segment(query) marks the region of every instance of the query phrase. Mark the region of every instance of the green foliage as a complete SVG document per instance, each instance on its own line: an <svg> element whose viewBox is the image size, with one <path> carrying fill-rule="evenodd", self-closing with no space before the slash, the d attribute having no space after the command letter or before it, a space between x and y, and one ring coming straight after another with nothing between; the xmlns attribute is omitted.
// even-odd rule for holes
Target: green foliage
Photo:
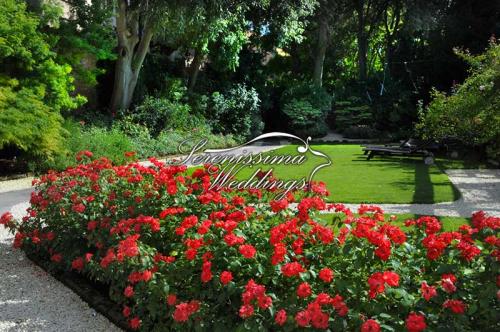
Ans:
<svg viewBox="0 0 500 332"><path fill-rule="evenodd" d="M72 120L69 119L64 122L65 133L63 137L64 141L64 151L54 156L54 158L31 163L31 168L35 171L44 171L49 169L62 170L66 168L77 164L75 156L79 151L88 150L92 151L95 157L107 157L116 164L123 164L126 160L124 153L133 150L133 145L131 140L127 135L116 128L109 130L105 128L92 126L86 127Z"/></svg>
<svg viewBox="0 0 500 332"><path fill-rule="evenodd" d="M58 112L54 112L43 102L44 92L42 88L19 87L19 81L12 79L8 79L4 76L0 76L0 149L11 144L34 155L49 155L56 151L61 151L61 124L62 118Z"/></svg>
<svg viewBox="0 0 500 332"><path fill-rule="evenodd" d="M332 96L323 88L319 88L312 85L306 82L302 82L298 83L294 83L286 90L282 96L282 100L283 104L292 99L299 99L308 101L313 107L326 112L330 111L332 104Z"/></svg>
<svg viewBox="0 0 500 332"><path fill-rule="evenodd" d="M189 104L183 101L186 99L186 88L180 80L169 80L163 92L159 93L159 97L147 96L140 105L136 107L133 111L126 111L122 115L128 118L128 121L147 127L153 136L157 136L162 130L190 130L199 126L203 126L205 122L203 118L194 114Z"/></svg>
<svg viewBox="0 0 500 332"><path fill-rule="evenodd" d="M30 163L30 167L33 171L40 172L51 169L58 170L63 170L70 166L74 166L77 162L75 157L79 151L90 150L96 158L107 157L116 165L120 165L127 161L125 153L131 151L136 152L136 157L143 160L152 157L160 157L179 153L178 146L187 139L194 144L203 139L207 139L206 148L224 148L234 146L238 144L231 135L217 135L212 133L207 125L188 130L177 129L163 130L157 137L153 137L147 127L133 122L128 117L115 121L111 128L88 125L69 119L64 122L65 135L63 135L64 151L55 155L54 158Z"/></svg>
<svg viewBox="0 0 500 332"><path fill-rule="evenodd" d="M373 126L373 115L371 110L369 106L363 103L360 98L353 96L344 100L340 100L335 102L335 126L338 130L342 131L352 126Z"/></svg>
<svg viewBox="0 0 500 332"><path fill-rule="evenodd" d="M325 113L321 110L315 107L307 100L293 99L290 102L285 104L282 111L286 119L288 127L291 132L303 137L317 137L324 136L327 132L327 127L325 123Z"/></svg>
<svg viewBox="0 0 500 332"><path fill-rule="evenodd" d="M325 89L315 87L306 83L294 84L284 92L281 98L282 112L286 122L288 130L301 136L308 136L317 137L324 136L327 132L326 117L331 108L332 99Z"/></svg>
<svg viewBox="0 0 500 332"><path fill-rule="evenodd" d="M258 135L262 132L263 124L261 119L259 106L260 102L258 94L254 88L250 88L243 84L237 84L225 93L214 92L211 97L207 111L207 116L213 129L217 133L229 133L243 139L247 139Z"/></svg>
<svg viewBox="0 0 500 332"><path fill-rule="evenodd" d="M73 89L70 66L66 64L60 64L56 62L56 54L51 51L48 41L49 37L39 31L39 20L27 11L24 3L13 0L0 0L0 58L0 148L9 145L14 145L28 154L49 156L61 149L60 144L62 130L60 113L62 110L75 108L84 102L84 98L79 96L73 98L70 93Z"/></svg>
<svg viewBox="0 0 500 332"><path fill-rule="evenodd" d="M187 140L185 147L191 147L202 139L206 139L207 143L204 148L226 148L236 146L237 142L232 135L213 134L208 127L201 127L190 131L170 130L162 131L156 140L156 144L158 151L157 155L163 156L166 155L179 154L178 146Z"/></svg>
<svg viewBox="0 0 500 332"><path fill-rule="evenodd" d="M420 115L420 122L417 127L425 137L430 137L439 139L451 136L459 139L468 145L495 144L498 148L500 135L500 45L493 40L484 54L474 56L458 50L457 54L471 65L470 75L463 84L455 87L451 95L435 90L433 92L433 100ZM490 151L494 154L499 152Z"/></svg>
<svg viewBox="0 0 500 332"><path fill-rule="evenodd" d="M80 81L94 87L97 83L97 76L103 73L103 69L88 64L89 60L94 61L114 59L115 55L113 49L116 43L113 29L111 23L111 18L112 12L111 8L100 1L68 0L69 8L69 18L58 18L58 29L49 29L57 38L55 45L58 55L63 61L70 64L74 70L73 75ZM44 12L60 7L56 5L44 3Z"/></svg>

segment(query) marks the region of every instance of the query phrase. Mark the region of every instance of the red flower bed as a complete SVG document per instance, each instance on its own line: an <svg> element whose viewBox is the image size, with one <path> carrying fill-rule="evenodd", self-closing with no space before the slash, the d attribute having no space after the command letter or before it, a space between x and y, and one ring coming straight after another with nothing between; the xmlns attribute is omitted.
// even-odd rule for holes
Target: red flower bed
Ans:
<svg viewBox="0 0 500 332"><path fill-rule="evenodd" d="M394 225L377 206L360 206L357 217L342 205L326 204L319 195L326 192L319 184L292 208L293 194L278 202L268 201L269 194L258 191L208 191L212 177L202 168L189 175L184 167L168 167L154 160L151 168L134 163L114 167L108 160L98 159L60 173L49 173L36 182L37 192L33 194L28 215L18 222L8 214L2 215L0 222L16 232L14 245L30 253L40 255L62 270L74 270L110 286L110 298L123 306L123 313L132 329L151 330L266 330L289 330L303 328L373 331L386 330L498 330L500 273L498 261L500 257L499 218L489 217L481 212L474 214L471 226L462 226L458 232L443 232L438 218L426 217L407 221L405 231ZM337 213L343 221L326 225L317 215L322 209Z"/></svg>

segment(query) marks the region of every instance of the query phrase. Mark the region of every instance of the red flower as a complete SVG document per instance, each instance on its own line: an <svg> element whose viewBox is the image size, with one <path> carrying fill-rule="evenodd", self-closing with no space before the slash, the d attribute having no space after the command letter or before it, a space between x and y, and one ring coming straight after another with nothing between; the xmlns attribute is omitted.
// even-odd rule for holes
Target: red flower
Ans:
<svg viewBox="0 0 500 332"><path fill-rule="evenodd" d="M84 267L84 259L82 257L78 257L72 261L72 269L74 269L78 271L82 271Z"/></svg>
<svg viewBox="0 0 500 332"><path fill-rule="evenodd" d="M258 296L257 299L259 308L264 309L265 309L269 308L272 304L272 298L269 296L260 295L262 296Z"/></svg>
<svg viewBox="0 0 500 332"><path fill-rule="evenodd" d="M443 304L444 309L445 308L448 308L453 312L456 314L462 314L465 312L466 306L464 302L460 300L446 300Z"/></svg>
<svg viewBox="0 0 500 332"><path fill-rule="evenodd" d="M426 301L428 301L433 297L437 295L437 292L435 287L433 286L429 286L424 280L421 285L421 292Z"/></svg>
<svg viewBox="0 0 500 332"><path fill-rule="evenodd" d="M119 261L123 261L123 257L133 257L139 254L139 250L137 245L137 241L140 236L139 234L135 234L128 237L126 239L119 242L118 251L117 256Z"/></svg>
<svg viewBox="0 0 500 332"><path fill-rule="evenodd" d="M124 306L122 313L124 317L129 317L131 312L131 311L130 307L126 306Z"/></svg>
<svg viewBox="0 0 500 332"><path fill-rule="evenodd" d="M146 270L142 272L133 272L129 275L128 280L132 283L136 283L142 281L146 282L150 280L152 277L152 272L148 270Z"/></svg>
<svg viewBox="0 0 500 332"><path fill-rule="evenodd" d="M305 298L311 295L312 291L310 285L306 282L304 282L300 284L297 289L297 296L303 298Z"/></svg>
<svg viewBox="0 0 500 332"><path fill-rule="evenodd" d="M202 266L202 270L201 277L202 282L205 283L209 282L212 278L213 276L211 270L211 264L213 264L209 261L205 261Z"/></svg>
<svg viewBox="0 0 500 332"><path fill-rule="evenodd" d="M240 253L246 258L252 258L254 257L256 253L256 249L251 245L240 245L239 250Z"/></svg>
<svg viewBox="0 0 500 332"><path fill-rule="evenodd" d="M323 269L319 271L319 275L318 275L321 280L328 283L332 281L334 276L333 272L331 269L327 268L323 268Z"/></svg>
<svg viewBox="0 0 500 332"><path fill-rule="evenodd" d="M252 305L242 305L239 310L239 316L244 319L250 317L254 314L254 309Z"/></svg>
<svg viewBox="0 0 500 332"><path fill-rule="evenodd" d="M97 225L98 225L97 221L89 221L87 224L87 229L90 231L94 231L92 230L96 229Z"/></svg>
<svg viewBox="0 0 500 332"><path fill-rule="evenodd" d="M306 310L302 311L301 311L296 314L295 319L297 323L298 326L302 327L306 327L309 325L312 318L310 312Z"/></svg>
<svg viewBox="0 0 500 332"><path fill-rule="evenodd" d="M220 276L221 283L224 285L225 285L232 281L233 277L231 272L227 271L223 271Z"/></svg>
<svg viewBox="0 0 500 332"><path fill-rule="evenodd" d="M371 275L368 280L368 283L370 287L369 296L371 299L375 298L378 293L383 293L385 289L385 283L389 286L394 287L399 285L399 274L389 271L384 272L377 272Z"/></svg>
<svg viewBox="0 0 500 332"><path fill-rule="evenodd" d="M186 322L192 314L199 310L200 305L198 301L191 301L188 303L189 302L184 302L177 305L175 310L173 314L173 319L177 322Z"/></svg>
<svg viewBox="0 0 500 332"><path fill-rule="evenodd" d="M390 286L393 287L395 287L399 285L399 276L397 273L389 271L387 271L383 273L383 278L386 283Z"/></svg>
<svg viewBox="0 0 500 332"><path fill-rule="evenodd" d="M169 294L167 297L167 304L171 306L175 305L176 301L177 303L177 298L175 294Z"/></svg>
<svg viewBox="0 0 500 332"><path fill-rule="evenodd" d="M127 286L124 290L124 296L128 298L132 297L134 295L134 291L133 287L129 285L130 286Z"/></svg>
<svg viewBox="0 0 500 332"><path fill-rule="evenodd" d="M50 259L51 259L51 261L58 263L60 263L62 259L62 255L60 254L56 254L52 255Z"/></svg>
<svg viewBox="0 0 500 332"><path fill-rule="evenodd" d="M452 274L444 274L442 277L441 281L441 285L445 292L449 293L450 294L455 292L456 291L456 287L454 283L456 282L456 277Z"/></svg>
<svg viewBox="0 0 500 332"><path fill-rule="evenodd" d="M134 317L129 321L129 325L131 329L135 330L139 329L140 325L141 325L141 321L138 317Z"/></svg>
<svg viewBox="0 0 500 332"><path fill-rule="evenodd" d="M419 332L425 329L427 326L425 322L425 317L422 315L413 312L411 313L410 313L405 322L408 332Z"/></svg>
<svg viewBox="0 0 500 332"><path fill-rule="evenodd" d="M328 329L329 315L323 312L319 309L316 310L312 309L314 310L310 310L311 316L312 325L314 328L321 329Z"/></svg>
<svg viewBox="0 0 500 332"><path fill-rule="evenodd" d="M285 310L284 309L280 309L275 315L275 322L276 324L281 326L285 324L287 319L287 315Z"/></svg>
<svg viewBox="0 0 500 332"><path fill-rule="evenodd" d="M361 332L379 332L380 330L380 326L377 321L373 320L374 319L369 319L362 324L361 328Z"/></svg>
<svg viewBox="0 0 500 332"><path fill-rule="evenodd" d="M4 225L6 227L12 224L13 216L10 212L5 212L7 213L2 214L0 218L0 225Z"/></svg>
<svg viewBox="0 0 500 332"><path fill-rule="evenodd" d="M132 151L128 151L124 153L125 157L130 158L130 157L134 157L136 153L137 152Z"/></svg>
<svg viewBox="0 0 500 332"><path fill-rule="evenodd" d="M281 271L285 277L290 277L300 275L298 274L305 271L303 267L297 262L292 262L286 264L281 267Z"/></svg>
<svg viewBox="0 0 500 332"><path fill-rule="evenodd" d="M75 204L72 206L72 210L75 212L79 213L83 213L85 211L86 207L81 203L77 203L79 204Z"/></svg>
<svg viewBox="0 0 500 332"><path fill-rule="evenodd" d="M287 199L281 199L283 200L274 201L270 201L270 204L272 211L276 213L281 211L287 208L288 204L288 203Z"/></svg>

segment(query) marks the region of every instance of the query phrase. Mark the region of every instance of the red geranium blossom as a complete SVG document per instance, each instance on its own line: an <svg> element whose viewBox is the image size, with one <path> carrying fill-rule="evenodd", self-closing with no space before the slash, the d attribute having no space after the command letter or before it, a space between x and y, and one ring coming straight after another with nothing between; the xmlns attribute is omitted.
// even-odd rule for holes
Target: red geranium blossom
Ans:
<svg viewBox="0 0 500 332"><path fill-rule="evenodd" d="M374 319L369 319L362 324L361 328L361 332L379 332L380 330L380 326L377 321L373 320Z"/></svg>
<svg viewBox="0 0 500 332"><path fill-rule="evenodd" d="M135 330L139 329L140 325L141 325L141 321L139 317L135 317L130 320L129 321L129 325L131 329Z"/></svg>
<svg viewBox="0 0 500 332"><path fill-rule="evenodd" d="M275 322L276 324L281 326L285 324L287 319L287 315L285 310L283 309L282 309L277 312L276 311L275 318Z"/></svg>
<svg viewBox="0 0 500 332"><path fill-rule="evenodd" d="M305 271L301 264L297 262L292 262L286 264L281 267L281 272L282 272L284 276L289 277L296 276L300 273Z"/></svg>
<svg viewBox="0 0 500 332"><path fill-rule="evenodd" d="M456 314L462 314L465 312L466 306L464 302L460 300L446 300L443 304L444 309L445 308L448 308L453 312Z"/></svg>
<svg viewBox="0 0 500 332"><path fill-rule="evenodd" d="M408 332L419 332L424 330L427 326L425 321L425 317L422 315L413 312L411 313L410 313L405 322Z"/></svg>
<svg viewBox="0 0 500 332"><path fill-rule="evenodd" d="M429 286L424 280L421 285L421 291L422 295L426 301L428 301L433 297L437 295L437 292L435 287L433 286Z"/></svg>
<svg viewBox="0 0 500 332"><path fill-rule="evenodd" d="M311 295L312 291L310 285L306 282L304 282L300 284L297 289L297 296L301 298L305 298Z"/></svg>
<svg viewBox="0 0 500 332"><path fill-rule="evenodd" d="M177 296L174 294L169 294L167 297L167 304L171 306L175 305L175 304L177 301Z"/></svg>
<svg viewBox="0 0 500 332"><path fill-rule="evenodd" d="M231 272L227 271L223 271L220 276L221 283L225 285L232 281L233 277Z"/></svg>
<svg viewBox="0 0 500 332"><path fill-rule="evenodd" d="M256 253L256 249L251 245L246 244L248 245L240 245L239 250L240 253L246 258L252 258L254 257Z"/></svg>
<svg viewBox="0 0 500 332"><path fill-rule="evenodd" d="M128 298L132 297L134 295L134 291L133 287L129 285L130 286L127 286L124 290L124 296Z"/></svg>
<svg viewBox="0 0 500 332"><path fill-rule="evenodd" d="M321 280L328 283L332 281L333 280L334 274L332 270L328 268L324 268L320 270L318 276Z"/></svg>
<svg viewBox="0 0 500 332"><path fill-rule="evenodd" d="M239 310L239 316L242 318L246 318L251 317L254 313L254 309L252 305L242 305Z"/></svg>

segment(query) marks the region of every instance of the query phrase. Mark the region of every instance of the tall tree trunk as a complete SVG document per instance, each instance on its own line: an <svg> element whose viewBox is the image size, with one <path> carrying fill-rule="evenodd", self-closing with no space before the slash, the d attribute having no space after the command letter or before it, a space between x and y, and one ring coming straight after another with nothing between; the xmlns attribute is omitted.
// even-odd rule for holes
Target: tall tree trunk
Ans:
<svg viewBox="0 0 500 332"><path fill-rule="evenodd" d="M358 33L358 76L359 80L364 81L366 80L367 76L367 37L365 36L364 31L360 33Z"/></svg>
<svg viewBox="0 0 500 332"><path fill-rule="evenodd" d="M326 52L328 44L328 24L325 19L320 19L318 30L318 40L316 53L314 63L313 84L317 87L321 87L322 83L324 63Z"/></svg>
<svg viewBox="0 0 500 332"><path fill-rule="evenodd" d="M365 29L365 8L364 0L360 0L356 2L355 10L357 13L358 19L357 36L358 52L357 56L358 68L358 77L360 81L365 81L367 76L367 44L368 40L367 35Z"/></svg>
<svg viewBox="0 0 500 332"><path fill-rule="evenodd" d="M190 75L188 83L188 92L192 92L196 83L200 69L204 59L204 55L201 51L197 50L195 50L195 52L193 60L190 67Z"/></svg>
<svg viewBox="0 0 500 332"><path fill-rule="evenodd" d="M115 111L122 109L129 109L142 65L149 48L150 43L153 36L153 31L148 22L144 22L144 29L140 33L139 28L138 15L131 15L127 18L127 0L120 0L118 4L116 22L116 31L118 39L118 57L115 67L115 80L110 105L110 110Z"/></svg>

